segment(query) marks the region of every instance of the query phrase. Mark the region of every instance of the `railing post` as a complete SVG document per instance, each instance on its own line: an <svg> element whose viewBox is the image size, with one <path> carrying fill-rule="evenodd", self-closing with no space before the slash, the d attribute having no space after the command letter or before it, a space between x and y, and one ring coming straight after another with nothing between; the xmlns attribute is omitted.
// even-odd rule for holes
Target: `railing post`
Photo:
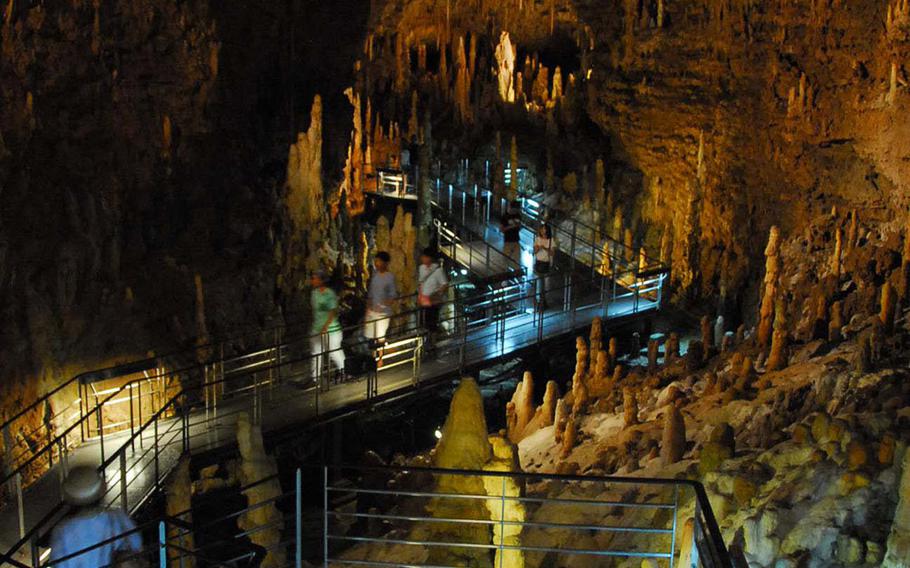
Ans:
<svg viewBox="0 0 910 568"><path fill-rule="evenodd" d="M154 463L155 485L156 491L159 487L159 451L158 428L158 420L157 415L154 420L153 428L154 444Z"/></svg>
<svg viewBox="0 0 910 568"><path fill-rule="evenodd" d="M98 410L97 417L97 425L99 433L100 439L100 443L101 463L104 463L105 459L104 443L103 426L103 403L96 406ZM104 469L102 471L102 478L106 477Z"/></svg>
<svg viewBox="0 0 910 568"><path fill-rule="evenodd" d="M125 452L122 448L119 454L120 486L120 495L121 507L124 512L128 512L127 487L127 472Z"/></svg>
<svg viewBox="0 0 910 568"><path fill-rule="evenodd" d="M14 485L16 496L19 537L21 539L25 538L26 531L25 524L25 517L23 497L21 473L17 472L14 477Z"/></svg>
<svg viewBox="0 0 910 568"><path fill-rule="evenodd" d="M30 549L32 561L32 566L35 568L40 568L41 565L40 552L37 540L37 535L33 535L30 541Z"/></svg>
<svg viewBox="0 0 910 568"><path fill-rule="evenodd" d="M302 471L297 467L295 481L295 568L302 568Z"/></svg>
<svg viewBox="0 0 910 568"><path fill-rule="evenodd" d="M504 538L505 532L504 527L506 495L506 478L504 474L502 478L501 495L500 529L499 558L499 568L503 568L504 556Z"/></svg>
<svg viewBox="0 0 910 568"><path fill-rule="evenodd" d="M674 565L675 553L678 517L679 511L679 486L674 483L674 498L673 519L672 526L671 543L669 559L669 568L673 568Z"/></svg>
<svg viewBox="0 0 910 568"><path fill-rule="evenodd" d="M160 521L158 534L159 544L159 568L167 568L167 554L166 531L165 521Z"/></svg>
<svg viewBox="0 0 910 568"><path fill-rule="evenodd" d="M137 406L140 428L143 423L142 414L142 393L141 391L142 383L141 379L138 383L138 404ZM140 449L144 449L143 439L144 439L142 430L140 431L139 440Z"/></svg>
<svg viewBox="0 0 910 568"><path fill-rule="evenodd" d="M329 564L329 509L328 486L329 482L328 477L328 466L324 466L323 470L324 474L324 479L323 502L324 508L323 529L324 531L323 540L324 568L328 568Z"/></svg>

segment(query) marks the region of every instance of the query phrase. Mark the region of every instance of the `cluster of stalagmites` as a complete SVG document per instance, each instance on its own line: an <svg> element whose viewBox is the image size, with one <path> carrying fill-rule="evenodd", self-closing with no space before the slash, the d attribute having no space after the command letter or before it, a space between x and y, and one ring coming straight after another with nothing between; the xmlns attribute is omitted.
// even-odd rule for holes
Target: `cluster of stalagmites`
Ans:
<svg viewBox="0 0 910 568"><path fill-rule="evenodd" d="M575 372L565 395L560 399L557 384L549 381L543 406L533 407L533 378L527 373L507 408L508 436L528 453L526 467L609 474L684 475L704 479L730 542L736 541L735 530L746 526L744 550L750 562L761 567L811 557L822 564L906 566L910 521L910 473L901 470L907 440L910 388L896 359L908 339L905 309L910 307L910 233L892 228L866 229L855 210L843 216L834 211L807 228L805 235L785 240L779 229L772 227L765 252L766 264L755 327L728 329L723 318L703 317L695 335L657 334L623 359L611 338L605 350L601 322L594 320L589 339L577 338ZM896 490L899 503L892 525L890 516L873 530L835 519L830 511L847 510L861 516L892 502ZM788 500L801 503L798 510L812 519L805 530L789 530L780 510ZM535 433L553 425L549 454L539 452L548 443ZM822 495L804 492L802 483L826 486Z"/></svg>

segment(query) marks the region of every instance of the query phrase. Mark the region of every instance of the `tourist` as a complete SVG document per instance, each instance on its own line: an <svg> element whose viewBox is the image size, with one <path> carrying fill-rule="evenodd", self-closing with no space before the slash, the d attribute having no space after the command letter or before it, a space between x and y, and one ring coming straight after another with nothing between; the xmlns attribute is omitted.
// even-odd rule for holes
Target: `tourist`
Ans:
<svg viewBox="0 0 910 568"><path fill-rule="evenodd" d="M534 261L534 270L537 280L538 299L537 304L538 309L542 311L548 308L547 295L548 281L556 248L550 225L546 223L542 223L539 227L535 238L533 247Z"/></svg>
<svg viewBox="0 0 910 568"><path fill-rule="evenodd" d="M342 347L343 334L338 318L338 298L336 292L328 286L328 277L324 271L316 271L312 276L311 281L313 289L311 293L312 322L311 329L311 347L314 360L312 375L315 383L323 376L324 355L327 353L341 380L345 380L345 356Z"/></svg>
<svg viewBox="0 0 910 568"><path fill-rule="evenodd" d="M520 202L516 200L510 203L506 212L501 218L500 223L500 227L503 237L503 253L519 265L521 265L521 254L520 239L521 227Z"/></svg>
<svg viewBox="0 0 910 568"><path fill-rule="evenodd" d="M432 352L437 334L439 330L439 316L441 305L448 287L448 281L443 267L436 260L436 254L433 249L427 248L422 251L420 258L420 265L418 269L418 299L423 327L427 330L426 349L428 353Z"/></svg>
<svg viewBox="0 0 910 568"><path fill-rule="evenodd" d="M96 468L88 466L76 466L69 472L62 486L63 499L72 509L53 530L50 538L51 556L48 564L56 568L93 568L115 564L128 565L124 562L142 551L142 539L133 520L119 508L106 509L101 507L100 502L106 491L106 484Z"/></svg>
<svg viewBox="0 0 910 568"><path fill-rule="evenodd" d="M371 348L375 350L377 366L382 367L383 346L393 310L398 294L394 275L388 270L391 259L389 253L384 251L378 251L373 260L374 270L368 286L367 307L365 317L364 335L372 343Z"/></svg>

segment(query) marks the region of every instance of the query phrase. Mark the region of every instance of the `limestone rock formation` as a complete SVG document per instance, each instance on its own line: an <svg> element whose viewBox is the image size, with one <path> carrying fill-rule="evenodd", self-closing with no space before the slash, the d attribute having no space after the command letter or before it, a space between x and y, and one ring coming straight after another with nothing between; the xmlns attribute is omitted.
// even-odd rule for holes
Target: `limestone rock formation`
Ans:
<svg viewBox="0 0 910 568"><path fill-rule="evenodd" d="M664 422L661 443L660 457L663 465L670 465L681 460L686 452L686 431L685 422L681 413L675 404L670 404L665 409Z"/></svg>

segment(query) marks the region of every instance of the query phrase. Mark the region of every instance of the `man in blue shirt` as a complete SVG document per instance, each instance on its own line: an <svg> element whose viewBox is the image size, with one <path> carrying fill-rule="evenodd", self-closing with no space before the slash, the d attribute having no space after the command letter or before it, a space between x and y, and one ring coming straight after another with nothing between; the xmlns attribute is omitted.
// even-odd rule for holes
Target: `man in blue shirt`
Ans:
<svg viewBox="0 0 910 568"><path fill-rule="evenodd" d="M382 349L393 312L398 293L394 275L388 269L391 259L390 254L384 251L378 251L374 259L374 271L368 286L367 307L365 318L364 336L372 341L377 350L377 366L382 367Z"/></svg>
<svg viewBox="0 0 910 568"><path fill-rule="evenodd" d="M119 556L126 557L142 551L142 539L134 522L121 509L103 509L99 503L105 492L106 484L96 469L88 466L77 466L72 469L63 484L64 501L75 509L54 528L51 537L51 558L49 565L55 568L96 568L110 565L116 562ZM100 546L95 546L118 536L122 537Z"/></svg>

